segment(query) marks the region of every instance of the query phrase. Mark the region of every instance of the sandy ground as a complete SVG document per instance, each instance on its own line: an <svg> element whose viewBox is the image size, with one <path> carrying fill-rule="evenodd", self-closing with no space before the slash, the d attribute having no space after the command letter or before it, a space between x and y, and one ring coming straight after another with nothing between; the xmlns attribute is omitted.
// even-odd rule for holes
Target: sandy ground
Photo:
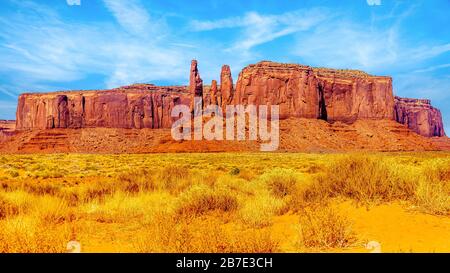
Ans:
<svg viewBox="0 0 450 273"><path fill-rule="evenodd" d="M358 206L351 202L344 202L337 205L341 212L349 217L353 223L353 229L359 238L355 246L347 249L326 249L308 250L308 252L354 252L371 253L365 247L366 242L375 241L381 243L381 252L450 252L450 217L429 215L418 211L414 208L398 203L385 204L368 207ZM136 224L99 223L94 221L85 224L90 231L89 238L79 238L83 243L83 252L132 252L133 246L130 242L133 235L142 228ZM303 252L298 243L299 237L299 216L294 214L287 214L275 218L272 228L274 238L280 241L280 252Z"/></svg>
<svg viewBox="0 0 450 273"><path fill-rule="evenodd" d="M343 214L347 215L353 223L353 229L356 233L358 237L358 241L354 247L346 249L313 250L319 252L354 252L371 253L365 248L365 244L370 241L376 241L380 243L382 252L450 252L450 217L429 215L419 212L414 208L410 208L398 203L385 204L369 207L361 206L357 207L353 202L345 202L337 205ZM299 217L296 215L284 215L277 218L273 227L275 233L281 241L281 252L300 252L296 243L299 239L298 232L298 225Z"/></svg>

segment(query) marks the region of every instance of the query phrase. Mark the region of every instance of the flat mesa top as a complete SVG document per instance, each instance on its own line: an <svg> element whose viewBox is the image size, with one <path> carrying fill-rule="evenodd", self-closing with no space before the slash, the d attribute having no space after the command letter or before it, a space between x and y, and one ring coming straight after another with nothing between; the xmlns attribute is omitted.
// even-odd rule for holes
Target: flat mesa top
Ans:
<svg viewBox="0 0 450 273"><path fill-rule="evenodd" d="M153 92L180 93L187 93L188 91L187 86L157 86L153 84L144 84L138 83L140 84L134 84L111 89L95 90L73 90L46 92L41 93L39 92L26 92L21 95L36 95L40 96L51 95L65 95L73 93L74 94L81 93L85 95L91 95L99 93L132 93Z"/></svg>
<svg viewBox="0 0 450 273"><path fill-rule="evenodd" d="M386 76L380 76L372 75L363 71L359 70L351 69L337 69L321 67L313 67L306 65L291 63L281 63L269 61L262 61L255 64L248 65L244 70L261 69L274 70L284 71L282 70L312 70L316 75L321 76L331 76L361 78L373 77L378 78L391 78Z"/></svg>
<svg viewBox="0 0 450 273"><path fill-rule="evenodd" d="M291 71L308 71L318 77L331 78L353 79L356 78L376 78L380 79L391 80L391 78L386 76L375 76L359 70L345 69L317 68L305 65L288 63L280 63L269 61L262 61L255 64L250 64L241 71L249 74L255 73L271 74L271 73L284 75L285 77L291 75ZM153 84L137 83L130 85L111 89L99 90L72 90L48 92L43 93L37 92L27 92L22 95L34 95L38 96L53 95L66 95L73 94L94 95L100 93L110 93L110 92L130 94L148 92L161 92L171 94L184 94L189 92L187 86L158 86Z"/></svg>

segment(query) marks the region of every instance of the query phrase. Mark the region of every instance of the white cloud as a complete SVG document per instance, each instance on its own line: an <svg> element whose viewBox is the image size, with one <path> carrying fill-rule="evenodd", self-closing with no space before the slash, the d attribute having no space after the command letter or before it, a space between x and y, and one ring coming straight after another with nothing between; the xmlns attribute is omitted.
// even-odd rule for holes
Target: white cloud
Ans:
<svg viewBox="0 0 450 273"><path fill-rule="evenodd" d="M4 100L0 100L0 119L7 120L14 120L15 118L15 112L17 105L17 104L16 100L12 101Z"/></svg>
<svg viewBox="0 0 450 273"><path fill-rule="evenodd" d="M192 52L192 48L170 45L170 40L157 40L146 31L147 24L152 24L151 17L146 15L146 11L139 6L137 1L128 2L111 0L108 7L123 29L119 29L112 24L75 24L71 22L66 22L48 7L30 2L26 9L26 16L13 16L6 18L0 18L0 38L4 41L0 45L0 73L6 73L12 82L16 82L15 86L4 87L2 93L8 92L10 96L25 90L32 91L51 90L62 82L70 82L80 80L89 75L96 74L105 77L105 87L111 88L136 82L148 82L156 80L162 80L181 81L188 77L189 61L189 55L183 51L188 50ZM188 44L181 39L178 44ZM130 15L133 19L127 20Z"/></svg>
<svg viewBox="0 0 450 273"><path fill-rule="evenodd" d="M148 36L163 33L165 27L164 22L155 18L151 18L150 14L147 11L139 1L140 0L103 0L104 4L116 19L119 24L128 32L137 35L144 36Z"/></svg>
<svg viewBox="0 0 450 273"><path fill-rule="evenodd" d="M445 53L450 52L450 43L441 45L426 46L422 46L410 51L410 53L414 59L427 59L435 57Z"/></svg>
<svg viewBox="0 0 450 273"><path fill-rule="evenodd" d="M275 15L267 15L256 12L249 12L240 17L234 17L216 20L217 21L201 21L195 20L190 23L190 28L194 31L206 31L227 28L241 28L241 31L237 37L236 41L228 48L228 51L240 52L244 55L250 55L249 50L254 47L294 33L307 30L317 25L326 19L329 13L322 9L310 9L308 10L297 10Z"/></svg>
<svg viewBox="0 0 450 273"><path fill-rule="evenodd" d="M448 92L448 88L450 85L450 78L441 77L434 77L430 75L426 74L417 74L406 73L397 75L394 79L394 86L396 93L402 96L421 98L427 98L432 100L433 102L438 103L444 101L450 102L450 92Z"/></svg>
<svg viewBox="0 0 450 273"><path fill-rule="evenodd" d="M428 67L423 69L419 69L412 72L414 73L425 73L434 71L447 68L450 68L450 63L448 64L444 64Z"/></svg>
<svg viewBox="0 0 450 273"><path fill-rule="evenodd" d="M80 6L81 4L81 0L66 0L67 4L71 6L75 5Z"/></svg>
<svg viewBox="0 0 450 273"><path fill-rule="evenodd" d="M14 99L18 99L16 98L18 97L16 93L12 92L5 88L1 87L0 88L0 92Z"/></svg>
<svg viewBox="0 0 450 273"><path fill-rule="evenodd" d="M374 5L378 6L381 5L381 0L366 0L368 5L371 6L376 6Z"/></svg>
<svg viewBox="0 0 450 273"><path fill-rule="evenodd" d="M298 56L305 62L309 64L340 68L348 68L361 69L373 73L385 73L388 71L409 69L422 65L420 64L450 51L450 44L434 45L425 41L420 45L414 45L406 42L401 34L400 22L410 13L407 12L398 16L396 21L381 28L374 26L369 26L349 21L337 20L332 23L321 25L311 32L304 33L299 33L296 37L297 41L292 48L292 54Z"/></svg>
<svg viewBox="0 0 450 273"><path fill-rule="evenodd" d="M384 30L372 30L360 25L349 22L341 22L337 21L333 24L329 24L318 27L315 31L300 35L298 35L297 40L292 49L294 55L300 56L306 62L317 65L341 68L354 68L370 70L381 70L386 65L391 65L398 59L399 51L397 40L398 39L396 29L392 28Z"/></svg>
<svg viewBox="0 0 450 273"><path fill-rule="evenodd" d="M230 18L221 19L214 21L204 21L194 20L190 22L190 29L194 31L207 31L217 29L226 28L230 28L246 26L250 23L243 18L241 17L232 17Z"/></svg>

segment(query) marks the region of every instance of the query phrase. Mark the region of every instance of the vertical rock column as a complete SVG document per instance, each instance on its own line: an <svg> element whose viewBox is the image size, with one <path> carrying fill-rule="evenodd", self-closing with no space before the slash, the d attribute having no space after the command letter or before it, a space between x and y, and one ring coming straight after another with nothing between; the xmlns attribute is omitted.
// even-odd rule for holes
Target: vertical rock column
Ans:
<svg viewBox="0 0 450 273"><path fill-rule="evenodd" d="M218 93L217 86L217 82L216 80L212 80L210 94L210 104L213 105L218 105L218 101L217 97Z"/></svg>
<svg viewBox="0 0 450 273"><path fill-rule="evenodd" d="M197 66L197 61L192 59L191 63L190 74L190 78L189 91L191 95L192 99L191 104L191 112L195 113L195 110L202 110L203 108L203 102L201 101L195 103L194 98L195 100L195 97L203 98L203 82L200 76Z"/></svg>
<svg viewBox="0 0 450 273"><path fill-rule="evenodd" d="M234 94L233 83L230 67L227 65L223 65L221 71L221 76L220 81L221 79L220 85L220 89L222 101L222 108L224 112L225 110L226 105L228 105L232 103L233 98Z"/></svg>

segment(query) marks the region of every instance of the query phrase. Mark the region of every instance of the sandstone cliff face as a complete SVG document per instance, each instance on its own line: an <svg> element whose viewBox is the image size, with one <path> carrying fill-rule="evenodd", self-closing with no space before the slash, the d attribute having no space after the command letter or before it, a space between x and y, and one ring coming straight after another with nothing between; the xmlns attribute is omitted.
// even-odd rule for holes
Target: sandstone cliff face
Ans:
<svg viewBox="0 0 450 273"><path fill-rule="evenodd" d="M421 135L428 137L433 137L435 136L440 137L445 136L441 112L432 106L430 100L422 99L415 99L395 97L395 115L397 122L407 125L412 130Z"/></svg>
<svg viewBox="0 0 450 273"><path fill-rule="evenodd" d="M16 126L18 130L29 129L70 128L93 127L138 128L170 128L172 121L170 114L174 105L181 104L189 105L190 99L189 92L183 87L157 87L153 85L134 85L111 90L95 91L61 92L42 94L22 94L19 99L16 117Z"/></svg>
<svg viewBox="0 0 450 273"><path fill-rule="evenodd" d="M245 67L239 75L233 100L234 104L241 104L245 105L249 104L260 105L279 105L280 109L280 118L296 117L313 118L320 118L320 104L321 100L317 83L317 80L309 67L305 66L286 64L282 64L264 61L256 64Z"/></svg>
<svg viewBox="0 0 450 273"><path fill-rule="evenodd" d="M392 90L392 81L390 77L372 76L360 71L324 69L294 64L284 64L265 61L245 67L241 72L235 87L233 83L230 67L225 64L221 69L220 88L214 79L210 86L204 86L197 65L197 61L193 60L190 69L190 86L160 87L149 84L138 84L110 90L90 91L81 91L27 94L20 95L16 116L16 126L17 130L32 129L107 127L116 128L170 128L173 120L170 115L174 105L183 104L189 106L194 110L193 97L203 97L203 102L195 106L200 109L212 104L224 107L229 104L280 105L280 119L294 117L299 118L320 119L332 122L352 123L360 119L395 120L406 125L411 129L424 136L444 136L441 113L431 106L428 100L421 100L394 98Z"/></svg>
<svg viewBox="0 0 450 273"><path fill-rule="evenodd" d="M322 93L326 111L326 119L329 121L341 121L351 123L359 119L385 119L394 120L394 98L392 88L392 79L389 77L371 76L363 72L350 70L339 70L314 68L314 73L318 81L319 93Z"/></svg>
<svg viewBox="0 0 450 273"><path fill-rule="evenodd" d="M392 80L388 77L375 77L356 71L344 71L328 69L319 69L293 64L283 64L264 61L257 64L248 66L240 73L236 88L234 104L280 105L280 118L296 117L325 119L332 122L341 121L350 123L360 119L394 119L394 99L392 91Z"/></svg>

